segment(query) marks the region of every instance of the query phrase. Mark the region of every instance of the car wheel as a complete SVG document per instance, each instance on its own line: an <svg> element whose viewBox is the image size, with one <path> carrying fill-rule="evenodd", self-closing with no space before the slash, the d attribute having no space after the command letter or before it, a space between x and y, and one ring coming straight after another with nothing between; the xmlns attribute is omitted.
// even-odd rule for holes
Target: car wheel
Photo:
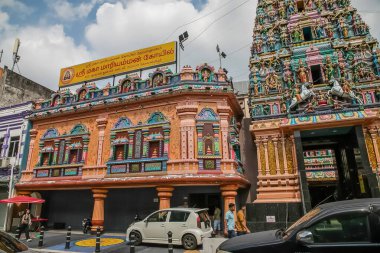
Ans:
<svg viewBox="0 0 380 253"><path fill-rule="evenodd" d="M140 232L136 231L131 231L129 237L130 242L132 238L132 234L134 235L135 239L135 246L137 246L141 244L142 242L142 237Z"/></svg>
<svg viewBox="0 0 380 253"><path fill-rule="evenodd" d="M183 247L187 250L193 250L197 248L197 241L195 236L191 234L187 234L182 237L182 243Z"/></svg>

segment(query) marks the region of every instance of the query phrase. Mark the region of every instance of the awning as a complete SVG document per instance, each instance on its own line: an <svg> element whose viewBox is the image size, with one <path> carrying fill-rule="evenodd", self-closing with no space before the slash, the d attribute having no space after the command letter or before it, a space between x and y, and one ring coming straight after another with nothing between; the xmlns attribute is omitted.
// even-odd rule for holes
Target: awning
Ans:
<svg viewBox="0 0 380 253"><path fill-rule="evenodd" d="M17 196L12 198L0 200L0 203L14 203L18 204L29 203L44 203L45 201L46 200L27 196L26 196Z"/></svg>

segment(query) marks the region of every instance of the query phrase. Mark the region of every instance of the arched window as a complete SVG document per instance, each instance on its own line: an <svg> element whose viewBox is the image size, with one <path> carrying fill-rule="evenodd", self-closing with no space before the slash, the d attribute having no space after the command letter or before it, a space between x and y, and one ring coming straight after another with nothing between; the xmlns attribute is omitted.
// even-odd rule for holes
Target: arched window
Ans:
<svg viewBox="0 0 380 253"><path fill-rule="evenodd" d="M210 108L203 108L196 118L197 122L196 126L198 139L197 141L198 151L198 158L200 162L200 169L207 170L217 170L221 160L219 149L219 131L220 127L219 122L219 118L215 112Z"/></svg>

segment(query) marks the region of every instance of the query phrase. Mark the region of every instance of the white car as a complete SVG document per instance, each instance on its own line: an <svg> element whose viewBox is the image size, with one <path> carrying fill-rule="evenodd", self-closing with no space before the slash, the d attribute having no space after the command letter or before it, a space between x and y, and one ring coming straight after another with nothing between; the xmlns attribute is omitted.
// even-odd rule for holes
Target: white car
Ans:
<svg viewBox="0 0 380 253"><path fill-rule="evenodd" d="M134 234L135 238L135 245L138 245L142 243L151 243L168 244L168 232L172 231L172 241L173 245L183 245L184 248L188 250L197 248L197 246L202 244L203 238L211 237L213 231L210 219L207 212L208 209L184 208L170 208L157 211L151 214L141 221L133 223L128 227L126 235L127 241L131 242L131 235Z"/></svg>

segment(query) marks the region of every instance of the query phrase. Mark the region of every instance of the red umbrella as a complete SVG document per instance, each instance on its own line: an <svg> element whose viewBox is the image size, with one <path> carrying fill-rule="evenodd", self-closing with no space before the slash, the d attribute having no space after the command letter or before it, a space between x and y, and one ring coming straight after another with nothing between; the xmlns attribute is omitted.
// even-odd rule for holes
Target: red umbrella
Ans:
<svg viewBox="0 0 380 253"><path fill-rule="evenodd" d="M26 196L17 196L12 198L0 200L0 203L14 203L18 204L29 203L44 203L45 201L46 200L27 196Z"/></svg>

